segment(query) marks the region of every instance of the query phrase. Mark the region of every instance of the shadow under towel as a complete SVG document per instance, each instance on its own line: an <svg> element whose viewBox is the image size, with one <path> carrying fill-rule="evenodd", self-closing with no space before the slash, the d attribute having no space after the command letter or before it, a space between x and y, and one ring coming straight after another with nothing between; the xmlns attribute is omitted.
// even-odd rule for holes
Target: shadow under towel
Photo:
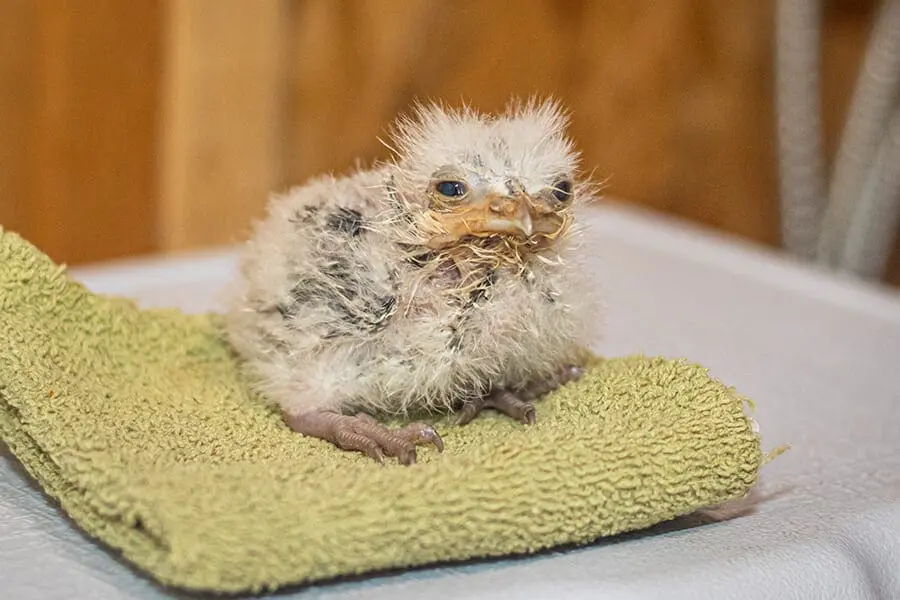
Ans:
<svg viewBox="0 0 900 600"><path fill-rule="evenodd" d="M261 591L340 576L474 558L527 553L642 528L745 495L755 485L764 456L744 409L745 400L689 361L636 356L596 361L583 377L538 402L538 423L530 428L488 411L466 427L456 427L449 416L435 422L447 447L443 454L423 447L417 466L380 465L367 458L291 432L277 412L250 391L225 340L218 315L189 316L173 310L141 310L128 300L95 295L67 277L65 270L14 233L0 231L0 436L27 470L87 534L120 551L126 560L164 584L187 589L226 592Z"/></svg>

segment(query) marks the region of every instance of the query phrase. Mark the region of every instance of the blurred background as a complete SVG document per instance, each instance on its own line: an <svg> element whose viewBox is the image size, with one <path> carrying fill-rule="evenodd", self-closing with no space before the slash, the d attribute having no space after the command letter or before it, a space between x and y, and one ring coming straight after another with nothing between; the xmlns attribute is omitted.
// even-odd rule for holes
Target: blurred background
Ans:
<svg viewBox="0 0 900 600"><path fill-rule="evenodd" d="M253 219L262 215L268 192L291 186L320 171L340 171L387 155L377 138L415 98L466 101L483 110L500 110L511 95L554 94L573 112L572 132L594 177L606 181L610 201L633 203L677 215L771 246L783 246L776 92L776 2L772 0L480 0L0 0L0 224L23 235L58 261L75 264L118 257L178 251L240 241ZM880 1L874 0L825 0L820 3L819 77L822 155L826 165L834 161ZM900 245L895 243L877 279L900 285Z"/></svg>

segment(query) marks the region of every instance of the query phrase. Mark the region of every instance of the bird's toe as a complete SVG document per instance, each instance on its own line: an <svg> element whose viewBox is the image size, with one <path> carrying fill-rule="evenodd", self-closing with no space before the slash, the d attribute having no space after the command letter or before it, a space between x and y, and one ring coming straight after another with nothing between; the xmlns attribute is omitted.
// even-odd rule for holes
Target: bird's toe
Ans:
<svg viewBox="0 0 900 600"><path fill-rule="evenodd" d="M361 451L374 460L382 464L384 463L384 454L379 444L372 438L349 427L338 425L335 431L333 442L341 448L345 450Z"/></svg>
<svg viewBox="0 0 900 600"><path fill-rule="evenodd" d="M301 434L319 438L332 443L344 450L361 452L383 465L385 456L396 458L401 464L408 465L415 464L417 460L416 445L430 444L436 447L439 451L443 451L443 442L440 436L432 426L422 423L414 423L398 430L391 430L369 415L362 413L352 416L343 415L333 411L313 411L299 415L286 415L286 421L291 428Z"/></svg>
<svg viewBox="0 0 900 600"><path fill-rule="evenodd" d="M464 425L472 421L484 408L491 408L527 425L533 425L536 421L536 409L530 400L524 399L511 391L503 389L497 389L483 397L469 401L462 407L457 424Z"/></svg>

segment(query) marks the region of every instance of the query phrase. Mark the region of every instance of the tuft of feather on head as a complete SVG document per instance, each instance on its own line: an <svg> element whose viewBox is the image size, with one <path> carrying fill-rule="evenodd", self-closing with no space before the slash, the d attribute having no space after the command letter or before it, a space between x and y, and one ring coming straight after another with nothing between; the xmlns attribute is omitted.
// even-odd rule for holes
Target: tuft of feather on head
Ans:
<svg viewBox="0 0 900 600"><path fill-rule="evenodd" d="M506 180L517 177L529 191L545 185L562 175L575 176L581 157L565 134L570 120L558 101L530 99L526 101L517 100L510 102L504 112L496 115L479 112L466 105L456 109L437 103L415 105L411 116L402 116L395 122L392 133L392 145L397 155L394 160L398 184L409 184L413 189L424 190L435 175L445 169L455 169L471 178L474 185L488 185L502 191Z"/></svg>

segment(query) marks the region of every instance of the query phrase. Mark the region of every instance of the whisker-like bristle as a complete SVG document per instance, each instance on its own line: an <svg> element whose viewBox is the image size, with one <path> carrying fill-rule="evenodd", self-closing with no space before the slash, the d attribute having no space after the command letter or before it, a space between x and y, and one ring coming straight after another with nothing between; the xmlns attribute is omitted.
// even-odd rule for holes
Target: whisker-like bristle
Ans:
<svg viewBox="0 0 900 600"><path fill-rule="evenodd" d="M377 141L393 154L395 157L399 157L400 153L395 147L388 143L385 139L380 136L376 136Z"/></svg>

